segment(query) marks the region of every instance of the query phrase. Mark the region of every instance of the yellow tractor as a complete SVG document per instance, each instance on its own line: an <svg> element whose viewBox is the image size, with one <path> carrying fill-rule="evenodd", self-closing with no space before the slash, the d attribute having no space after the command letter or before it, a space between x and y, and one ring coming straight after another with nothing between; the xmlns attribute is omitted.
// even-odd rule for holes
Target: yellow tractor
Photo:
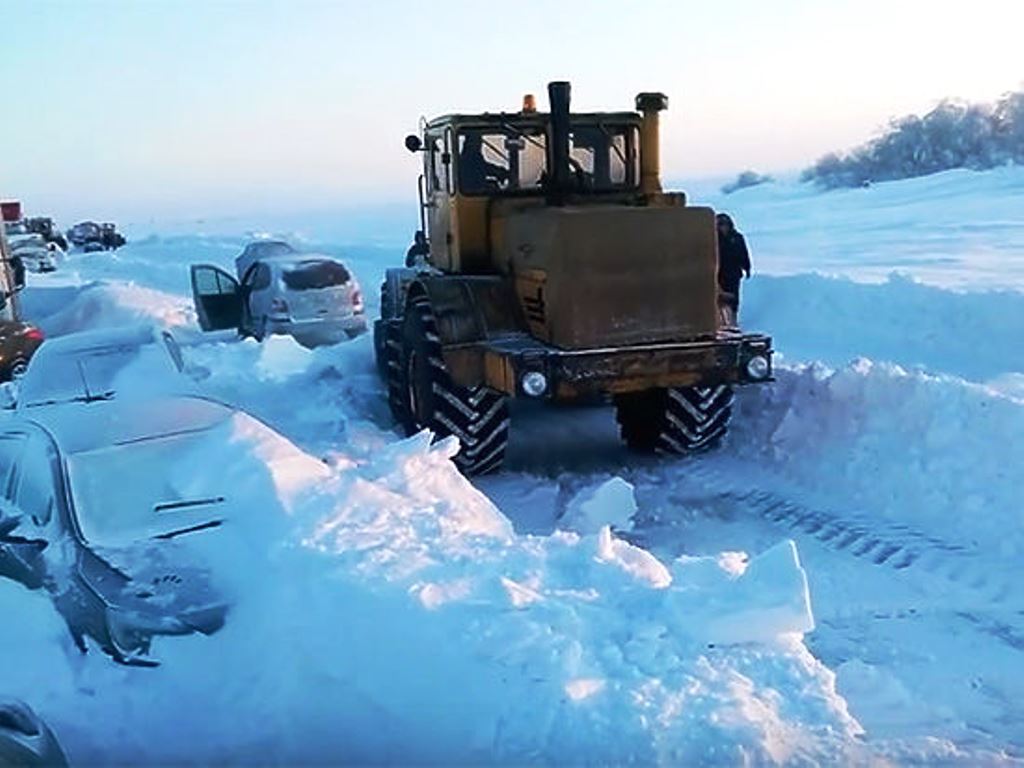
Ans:
<svg viewBox="0 0 1024 768"><path fill-rule="evenodd" d="M455 435L462 444L455 463L467 474L485 473L501 466L509 436L509 397L562 401L611 396L625 443L639 451L684 453L710 447L724 436L731 414L733 386L771 381L771 338L742 332L718 288L715 213L710 208L686 205L685 194L662 192L659 164L659 112L667 108L667 97L657 92L637 95L635 112L571 113L569 83L549 83L550 113L538 112L530 95L517 113L450 114L424 123L421 134L407 137L406 148L423 154L424 170L419 182L421 226L404 268L388 269L382 288L381 317L375 324L375 350L393 414L409 434L427 427L439 436Z"/></svg>

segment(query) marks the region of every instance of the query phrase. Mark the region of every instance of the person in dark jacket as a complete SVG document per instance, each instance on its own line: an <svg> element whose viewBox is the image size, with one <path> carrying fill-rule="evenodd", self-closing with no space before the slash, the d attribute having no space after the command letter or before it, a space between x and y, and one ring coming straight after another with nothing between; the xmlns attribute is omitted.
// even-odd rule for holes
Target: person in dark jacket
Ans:
<svg viewBox="0 0 1024 768"><path fill-rule="evenodd" d="M430 250L428 242L425 233L421 230L416 230L414 237L414 241L407 251L405 262L406 267L413 267L426 261L429 256Z"/></svg>
<svg viewBox="0 0 1024 768"><path fill-rule="evenodd" d="M727 294L727 304L738 314L740 284L741 276L750 277L751 269L749 254L743 235L736 230L731 217L723 212L716 215L716 224L718 236L718 255L719 259L718 278L720 289Z"/></svg>
<svg viewBox="0 0 1024 768"><path fill-rule="evenodd" d="M496 191L509 179L509 171L505 167L489 162L484 155L484 143L481 133L469 131L462 138L462 148L459 155L458 168L460 183L460 191L467 194L480 194Z"/></svg>

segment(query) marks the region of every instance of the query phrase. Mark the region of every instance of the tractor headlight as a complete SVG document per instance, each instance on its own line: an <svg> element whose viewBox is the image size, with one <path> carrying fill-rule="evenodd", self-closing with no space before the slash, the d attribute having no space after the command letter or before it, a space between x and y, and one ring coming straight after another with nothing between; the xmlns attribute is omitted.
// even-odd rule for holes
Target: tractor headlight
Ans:
<svg viewBox="0 0 1024 768"><path fill-rule="evenodd" d="M530 371L522 375L521 382L521 387L524 393L532 397L540 397L547 391L548 383L546 376L541 371Z"/></svg>
<svg viewBox="0 0 1024 768"><path fill-rule="evenodd" d="M751 379L760 380L767 378L770 372L770 364L767 358L760 355L751 358L746 365L746 372Z"/></svg>

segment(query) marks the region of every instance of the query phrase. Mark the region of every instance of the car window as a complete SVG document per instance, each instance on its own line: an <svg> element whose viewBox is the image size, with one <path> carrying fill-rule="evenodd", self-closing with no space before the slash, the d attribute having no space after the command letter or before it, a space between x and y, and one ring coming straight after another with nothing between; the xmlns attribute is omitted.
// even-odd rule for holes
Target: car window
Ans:
<svg viewBox="0 0 1024 768"><path fill-rule="evenodd" d="M25 436L21 434L10 434L0 436L0 495L7 500L12 500L14 492L14 481L15 470L24 447Z"/></svg>
<svg viewBox="0 0 1024 768"><path fill-rule="evenodd" d="M235 287L227 276L218 271L211 268L204 268L196 271L196 286L199 293L203 295L224 294L229 294L234 293Z"/></svg>
<svg viewBox="0 0 1024 768"><path fill-rule="evenodd" d="M265 264L261 263L256 265L256 271L252 286L254 290L263 290L271 286L271 269Z"/></svg>
<svg viewBox="0 0 1024 768"><path fill-rule="evenodd" d="M54 466L56 455L49 440L41 435L31 435L26 442L21 462L17 466L16 488L14 496L14 505L40 526L46 525L51 518L56 501Z"/></svg>
<svg viewBox="0 0 1024 768"><path fill-rule="evenodd" d="M312 260L302 262L298 265L285 267L282 272L282 278L285 285L289 290L298 291L320 289L342 285L350 281L351 276L348 270L341 264L335 261L327 260Z"/></svg>

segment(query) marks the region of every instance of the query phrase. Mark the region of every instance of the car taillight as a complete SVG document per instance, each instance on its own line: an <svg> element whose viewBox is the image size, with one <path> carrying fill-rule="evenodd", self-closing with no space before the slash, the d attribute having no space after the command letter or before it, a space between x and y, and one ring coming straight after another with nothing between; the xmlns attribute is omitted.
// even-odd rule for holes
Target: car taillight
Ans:
<svg viewBox="0 0 1024 768"><path fill-rule="evenodd" d="M42 341L46 338L42 330L34 327L27 329L24 335L27 339L35 341Z"/></svg>
<svg viewBox="0 0 1024 768"><path fill-rule="evenodd" d="M364 309L363 297L360 289L355 288L352 293L351 298L354 311L359 312Z"/></svg>

